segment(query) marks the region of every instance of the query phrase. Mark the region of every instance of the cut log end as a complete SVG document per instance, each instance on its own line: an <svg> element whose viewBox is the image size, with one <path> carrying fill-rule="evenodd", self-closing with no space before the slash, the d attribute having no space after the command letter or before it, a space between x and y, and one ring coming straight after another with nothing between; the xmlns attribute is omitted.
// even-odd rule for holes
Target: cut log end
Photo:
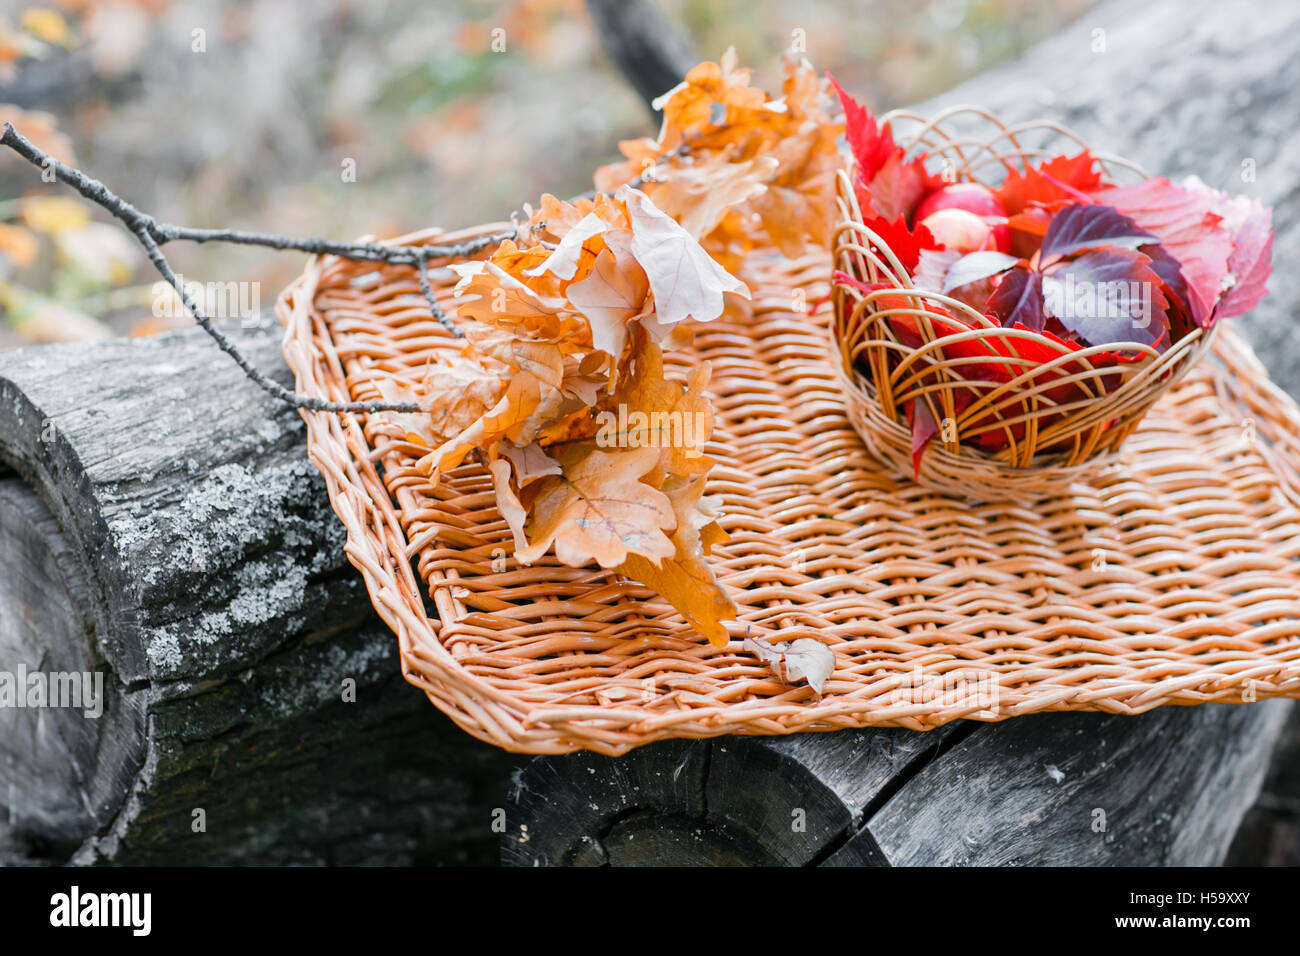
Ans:
<svg viewBox="0 0 1300 956"><path fill-rule="evenodd" d="M758 739L730 737L711 741L669 741L648 745L617 758L584 753L535 759L516 780L507 812L502 844L502 863L515 866L692 865L810 865L844 848L853 832L854 812L810 767ZM859 864L872 865L883 861L866 840L846 852Z"/></svg>
<svg viewBox="0 0 1300 956"><path fill-rule="evenodd" d="M502 805L514 757L464 735L402 679L394 636L374 612L360 577L347 563L323 481L307 459L302 418L257 388L198 331L140 339L25 349L0 355L0 673L89 674L93 690L102 676L102 715L87 717L84 707L0 707L0 862L152 864L484 862L496 851L489 810ZM260 368L279 364L278 336L268 328L228 330Z"/></svg>
<svg viewBox="0 0 1300 956"><path fill-rule="evenodd" d="M95 622L89 604L84 567L46 506L34 491L11 473L0 479L0 564L7 572L0 576L0 760L10 785L0 791L0 857L29 862L62 862L119 809L141 757L138 713L119 698L117 686L94 649Z"/></svg>

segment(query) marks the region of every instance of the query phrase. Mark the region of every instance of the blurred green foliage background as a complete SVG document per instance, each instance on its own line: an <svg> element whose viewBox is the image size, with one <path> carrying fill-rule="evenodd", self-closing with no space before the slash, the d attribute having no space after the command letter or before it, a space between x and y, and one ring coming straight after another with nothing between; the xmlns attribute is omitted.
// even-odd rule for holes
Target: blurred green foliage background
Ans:
<svg viewBox="0 0 1300 956"><path fill-rule="evenodd" d="M565 196L585 191L594 168L616 157L618 140L655 133L655 120L607 60L581 0L316 0L249 0L53 0L45 7L0 0L0 118L164 221L344 238L365 234L388 237L431 225L454 227L501 219L546 191ZM1089 0L809 0L660 0L670 19L688 35L700 59L715 59L730 45L767 89L779 85L781 54L798 34L806 43L806 56L878 110L925 99L1029 45L1088 9ZM0 349L30 342L154 332L190 321L153 315L155 275L124 232L62 186L42 183L37 170L6 154L0 163ZM263 309L302 267L302 255L220 245L176 246L166 251L186 280L259 282Z"/></svg>

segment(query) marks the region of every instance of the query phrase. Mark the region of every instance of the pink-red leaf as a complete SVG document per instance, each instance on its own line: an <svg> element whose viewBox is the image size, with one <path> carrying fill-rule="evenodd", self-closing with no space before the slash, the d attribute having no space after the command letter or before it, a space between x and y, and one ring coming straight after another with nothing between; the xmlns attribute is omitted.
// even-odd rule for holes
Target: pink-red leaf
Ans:
<svg viewBox="0 0 1300 956"><path fill-rule="evenodd" d="M914 471L914 479L919 477L921 464L926 448L933 437L938 431L938 426L927 402L917 395L906 408L912 436L911 447L911 454Z"/></svg>
<svg viewBox="0 0 1300 956"><path fill-rule="evenodd" d="M1271 273L1271 255L1273 239L1271 210L1253 199L1248 215L1234 233L1234 249L1228 260L1227 267L1235 282L1218 303L1216 317L1226 317L1244 314L1254 307L1266 294L1265 282Z"/></svg>
<svg viewBox="0 0 1300 956"><path fill-rule="evenodd" d="M1139 226L1159 236L1163 248L1178 261L1187 287L1193 320L1202 327L1210 325L1233 246L1232 237L1226 230L1217 227L1223 218L1215 213L1216 197L1211 191L1192 190L1172 185L1166 178L1160 177L1130 186L1109 189L1093 194L1096 201L1113 206L1132 218Z"/></svg>

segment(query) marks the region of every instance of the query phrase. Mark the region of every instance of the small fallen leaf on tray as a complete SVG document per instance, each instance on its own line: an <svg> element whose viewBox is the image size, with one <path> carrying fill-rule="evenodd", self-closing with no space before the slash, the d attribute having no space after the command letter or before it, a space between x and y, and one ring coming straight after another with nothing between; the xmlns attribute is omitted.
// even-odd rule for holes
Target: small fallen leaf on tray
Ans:
<svg viewBox="0 0 1300 956"><path fill-rule="evenodd" d="M779 680L790 685L803 680L820 695L826 681L834 670L835 665L834 654L827 646L811 638L801 638L791 642L765 643L746 637L743 643L744 648L751 651L761 660L767 663Z"/></svg>

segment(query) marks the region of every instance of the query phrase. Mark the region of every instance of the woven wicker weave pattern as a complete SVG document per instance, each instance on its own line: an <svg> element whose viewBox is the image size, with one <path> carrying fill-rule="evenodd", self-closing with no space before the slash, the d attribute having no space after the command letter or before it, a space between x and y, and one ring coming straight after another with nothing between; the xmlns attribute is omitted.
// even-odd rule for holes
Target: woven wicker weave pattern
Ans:
<svg viewBox="0 0 1300 956"><path fill-rule="evenodd" d="M484 469L466 464L435 489L412 467L422 450L397 439L398 429L380 420L306 412L310 456L325 476L334 508L348 531L347 554L363 574L376 608L398 636L407 678L470 734L517 752L550 753L586 748L613 755L656 739L891 725L923 730L963 717L992 720L1043 710L1086 709L1134 714L1165 703L1233 702L1300 692L1300 414L1232 335L1219 335L1216 362L1204 361L1154 409L1103 473L1029 509L1011 504L972 504L885 475L848 420L825 307L812 317L797 309L828 293L829 259L814 254L799 262L754 261L747 276L754 301L699 329L693 351L675 357L677 371L709 359L717 426L707 452L718 460L707 493L723 496L722 521L732 540L714 552L713 564L741 608L728 648L712 649L650 591L598 569L517 566ZM430 316L412 269L315 260L276 305L286 329L285 352L303 394L371 400L379 376L415 378L453 341ZM820 700L807 686L786 687L739 644L746 632L762 640L819 639L833 647L837 666ZM996 697L941 692L973 678ZM916 669L934 684L937 694L911 690ZM437 295L451 309L446 282Z"/></svg>

